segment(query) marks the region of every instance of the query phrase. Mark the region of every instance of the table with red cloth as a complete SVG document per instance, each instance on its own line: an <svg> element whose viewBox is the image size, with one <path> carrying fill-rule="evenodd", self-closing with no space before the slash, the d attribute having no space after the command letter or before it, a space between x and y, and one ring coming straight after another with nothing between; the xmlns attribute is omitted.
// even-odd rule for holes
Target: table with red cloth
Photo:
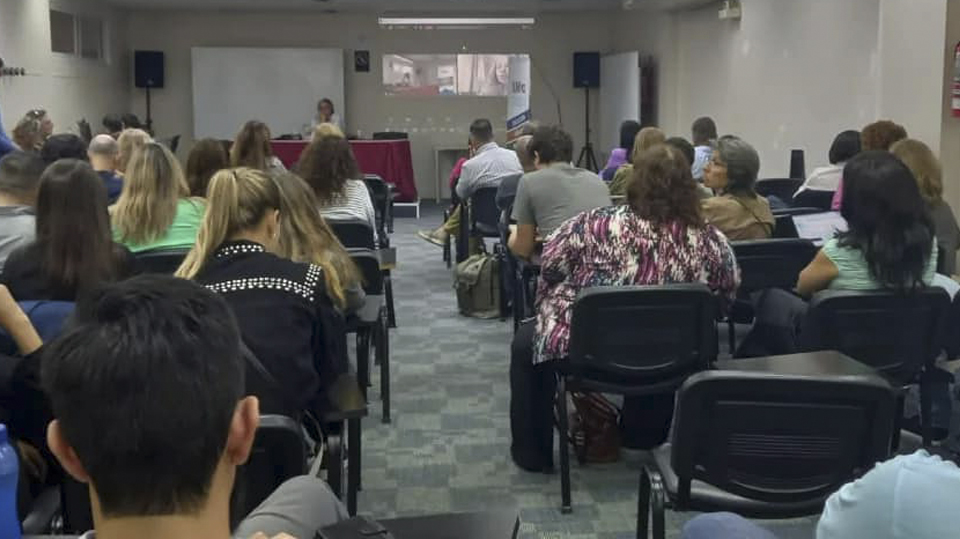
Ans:
<svg viewBox="0 0 960 539"><path fill-rule="evenodd" d="M350 144L362 173L379 175L388 183L395 185L397 195L396 202L416 202L418 198L412 162L410 140L354 140ZM309 142L300 140L288 141L275 140L271 142L274 153L286 167L290 168L298 161L303 150Z"/></svg>

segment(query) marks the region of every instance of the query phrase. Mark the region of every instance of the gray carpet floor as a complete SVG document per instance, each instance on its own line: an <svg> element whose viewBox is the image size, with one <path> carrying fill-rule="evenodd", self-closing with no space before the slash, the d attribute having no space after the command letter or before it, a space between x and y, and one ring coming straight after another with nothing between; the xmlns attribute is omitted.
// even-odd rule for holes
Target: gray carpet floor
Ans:
<svg viewBox="0 0 960 539"><path fill-rule="evenodd" d="M522 538L633 538L635 533L640 455L626 451L618 464L579 466L573 460L572 475L574 510L570 516L560 514L560 476L525 473L511 463L510 451L508 370L512 323L461 318L456 309L452 273L442 262L440 249L417 238L416 230L440 224L440 208L424 206L421 219L397 219L392 242L398 250L398 269L393 273L398 327L391 332L391 355L393 406L393 424L381 425L376 368L371 393L371 414L363 427L363 488L359 500L360 513L376 518L516 508L520 512ZM813 518L762 523L783 539L806 539L813 536ZM667 513L668 537L678 537L682 524L694 514Z"/></svg>

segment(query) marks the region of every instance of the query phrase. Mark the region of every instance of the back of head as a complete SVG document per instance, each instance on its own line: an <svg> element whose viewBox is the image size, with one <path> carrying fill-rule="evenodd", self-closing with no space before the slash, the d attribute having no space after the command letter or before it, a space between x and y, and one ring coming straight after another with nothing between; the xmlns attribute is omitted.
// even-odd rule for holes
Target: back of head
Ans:
<svg viewBox="0 0 960 539"><path fill-rule="evenodd" d="M693 144L696 146L708 145L712 141L718 139L718 133L716 125L713 119L709 117L700 117L693 122L692 131Z"/></svg>
<svg viewBox="0 0 960 539"><path fill-rule="evenodd" d="M276 181L263 171L249 168L235 168L218 171L211 179L207 191L207 205L203 221L199 230L196 243L177 272L177 276L189 279L196 277L220 245L239 233L253 229L261 222L268 211L279 211L282 207L281 195Z"/></svg>
<svg viewBox="0 0 960 539"><path fill-rule="evenodd" d="M619 148L629 150L631 150L638 133L640 132L641 126L639 122L632 120L627 120L621 124L620 129Z"/></svg>
<svg viewBox="0 0 960 539"><path fill-rule="evenodd" d="M191 515L205 509L214 474L222 459L235 410L244 393L244 368L241 358L239 333L230 309L221 298L194 283L165 276L141 276L103 288L79 303L70 328L46 349L41 375L57 421L52 428L74 452L95 491L101 514L107 518L180 515Z"/></svg>
<svg viewBox="0 0 960 539"><path fill-rule="evenodd" d="M105 134L101 134L94 137L91 141L88 148L88 153L92 155L104 157L105 158L116 159L119 152L119 143L112 136Z"/></svg>
<svg viewBox="0 0 960 539"><path fill-rule="evenodd" d="M186 177L191 196L204 197L211 177L218 171L229 167L227 152L220 141L212 138L207 138L199 140L191 150L187 160Z"/></svg>
<svg viewBox="0 0 960 539"><path fill-rule="evenodd" d="M16 144L22 149L26 151L37 151L44 140L42 129L42 116L35 114L31 111L16 124L11 133L11 137Z"/></svg>
<svg viewBox="0 0 960 539"><path fill-rule="evenodd" d="M513 146L519 161L524 172L529 172L535 170L536 168L534 156L530 150L530 144L533 139L533 135L523 135L513 141Z"/></svg>
<svg viewBox="0 0 960 539"><path fill-rule="evenodd" d="M330 205L344 190L347 180L354 179L359 179L360 171L348 141L341 137L333 137L329 136L314 139L304 150L300 158L297 172L312 187L321 206Z"/></svg>
<svg viewBox="0 0 960 539"><path fill-rule="evenodd" d="M863 253L873 277L884 286L898 290L911 289L921 286L924 272L931 255L934 232L931 218L912 173L897 157L885 151L875 150L863 152L849 161L844 169L844 196L840 213L848 222L849 230L838 236L841 245L858 249Z"/></svg>
<svg viewBox="0 0 960 539"><path fill-rule="evenodd" d="M756 196L754 188L758 177L760 166L760 161L758 153L750 144L735 136L724 136L716 142L716 151L720 160L726 165L728 181L726 192L740 196Z"/></svg>
<svg viewBox="0 0 960 539"><path fill-rule="evenodd" d="M518 137L528 136L532 136L535 131L542 126L540 122L535 120L531 120L522 126L518 134Z"/></svg>
<svg viewBox="0 0 960 539"><path fill-rule="evenodd" d="M120 114L111 113L104 116L102 122L103 128L111 135L117 135L123 130L124 126L123 120Z"/></svg>
<svg viewBox="0 0 960 539"><path fill-rule="evenodd" d="M543 166L555 163L570 163L573 159L573 144L572 137L559 126L553 125L549 126L542 126L535 131L526 149L539 165Z"/></svg>
<svg viewBox="0 0 960 539"><path fill-rule="evenodd" d="M881 120L868 125L861 130L861 147L862 151L871 151L875 150L888 151L893 144L898 141L907 138L908 134L904 127L889 120Z"/></svg>
<svg viewBox="0 0 960 539"><path fill-rule="evenodd" d="M33 204L36 195L40 180L46 165L40 157L31 153L20 151L14 151L0 159L0 193L9 196L19 203L26 205Z"/></svg>
<svg viewBox="0 0 960 539"><path fill-rule="evenodd" d="M861 140L860 133L854 130L846 130L837 135L833 142L829 151L829 160L832 165L837 165L846 162L861 152Z"/></svg>
<svg viewBox="0 0 960 539"><path fill-rule="evenodd" d="M142 129L124 129L118 138L119 151L117 165L117 171L126 172L128 164L136 152L152 140L149 134Z"/></svg>
<svg viewBox="0 0 960 539"><path fill-rule="evenodd" d="M129 164L122 192L113 211L113 225L124 243L143 244L150 243L161 237L174 221L179 200L188 196L189 192L179 161L164 145L154 142L149 142L135 153Z"/></svg>
<svg viewBox="0 0 960 539"><path fill-rule="evenodd" d="M665 143L678 149L687 160L691 167L695 160L695 149L693 145L683 137L671 137L666 140Z"/></svg>
<svg viewBox="0 0 960 539"><path fill-rule="evenodd" d="M141 129L144 127L136 114L132 113L121 113L121 119L124 129Z"/></svg>
<svg viewBox="0 0 960 539"><path fill-rule="evenodd" d="M42 177L37 197L36 240L40 248L40 266L48 281L63 296L75 296L115 277L117 273L107 206L107 196L105 186L91 166L84 161L65 159L48 166Z"/></svg>
<svg viewBox="0 0 960 539"><path fill-rule="evenodd" d="M494 141L494 134L493 127L490 121L486 119L477 119L472 122L469 129L470 136L475 144L480 145Z"/></svg>
<svg viewBox="0 0 960 539"><path fill-rule="evenodd" d="M627 191L627 197L630 204L641 218L660 224L676 221L690 227L700 228L705 225L701 214L700 197L687 160L679 150L669 145L662 144L653 147L641 153L634 166L633 177Z"/></svg>
<svg viewBox="0 0 960 539"><path fill-rule="evenodd" d="M910 170L918 184L921 194L927 203L931 204L941 201L943 193L942 172L942 165L932 150L923 142L913 139L903 139L893 144L889 151L901 160Z"/></svg>
<svg viewBox="0 0 960 539"><path fill-rule="evenodd" d="M87 160L87 145L78 135L64 133L51 136L44 143L40 152L40 156L48 165L60 159L68 159Z"/></svg>
<svg viewBox="0 0 960 539"><path fill-rule="evenodd" d="M321 138L330 136L331 137L346 138L340 127L332 123L320 123L314 130L313 138Z"/></svg>
<svg viewBox="0 0 960 539"><path fill-rule="evenodd" d="M236 137L230 152L230 163L232 167L245 167L266 170L269 165L269 158L273 156L270 144L271 134L267 125L259 121L248 121L241 129Z"/></svg>
<svg viewBox="0 0 960 539"><path fill-rule="evenodd" d="M637 134L635 138L631 155L631 162L635 161L640 154L656 145L663 144L666 140L666 136L664 132L658 128L654 127L647 127L640 130Z"/></svg>

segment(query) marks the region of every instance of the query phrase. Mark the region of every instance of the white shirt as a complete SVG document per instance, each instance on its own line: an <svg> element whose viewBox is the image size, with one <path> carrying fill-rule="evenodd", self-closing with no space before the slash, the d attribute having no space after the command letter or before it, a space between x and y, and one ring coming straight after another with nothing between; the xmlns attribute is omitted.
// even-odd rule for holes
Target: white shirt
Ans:
<svg viewBox="0 0 960 539"><path fill-rule="evenodd" d="M809 176L797 192L798 193L806 190L817 191L825 191L834 192L838 189L844 167L844 163L816 168Z"/></svg>
<svg viewBox="0 0 960 539"><path fill-rule="evenodd" d="M459 181L456 188L457 195L462 199L466 200L477 190L484 187L497 186L504 177L524 173L515 151L502 148L495 142L490 142L480 147L473 158L464 163Z"/></svg>

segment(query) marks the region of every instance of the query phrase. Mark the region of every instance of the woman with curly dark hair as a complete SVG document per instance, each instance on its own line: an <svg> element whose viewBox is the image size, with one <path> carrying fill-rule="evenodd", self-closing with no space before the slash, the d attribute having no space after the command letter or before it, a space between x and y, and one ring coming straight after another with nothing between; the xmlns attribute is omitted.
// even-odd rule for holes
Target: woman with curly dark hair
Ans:
<svg viewBox="0 0 960 539"><path fill-rule="evenodd" d="M312 187L317 196L320 214L327 220L359 220L368 222L372 230L376 230L375 214L369 192L361 178L360 171L348 141L341 137L327 136L314 139L302 152L297 170L298 174Z"/></svg>
<svg viewBox="0 0 960 539"><path fill-rule="evenodd" d="M739 273L731 246L719 230L705 221L701 213L700 198L688 161L677 148L663 144L642 152L635 162L634 176L627 190L629 205L605 207L583 213L565 222L547 238L542 257L542 267L536 305L537 319L522 325L514 337L511 359L511 409L512 455L515 463L527 471L548 471L553 465L553 428L552 411L555 391L554 362L568 355L573 302L580 291L588 287L704 283L726 300L733 300L739 281ZM664 409L663 413L669 425L670 410ZM673 407L671 398L662 408Z"/></svg>

